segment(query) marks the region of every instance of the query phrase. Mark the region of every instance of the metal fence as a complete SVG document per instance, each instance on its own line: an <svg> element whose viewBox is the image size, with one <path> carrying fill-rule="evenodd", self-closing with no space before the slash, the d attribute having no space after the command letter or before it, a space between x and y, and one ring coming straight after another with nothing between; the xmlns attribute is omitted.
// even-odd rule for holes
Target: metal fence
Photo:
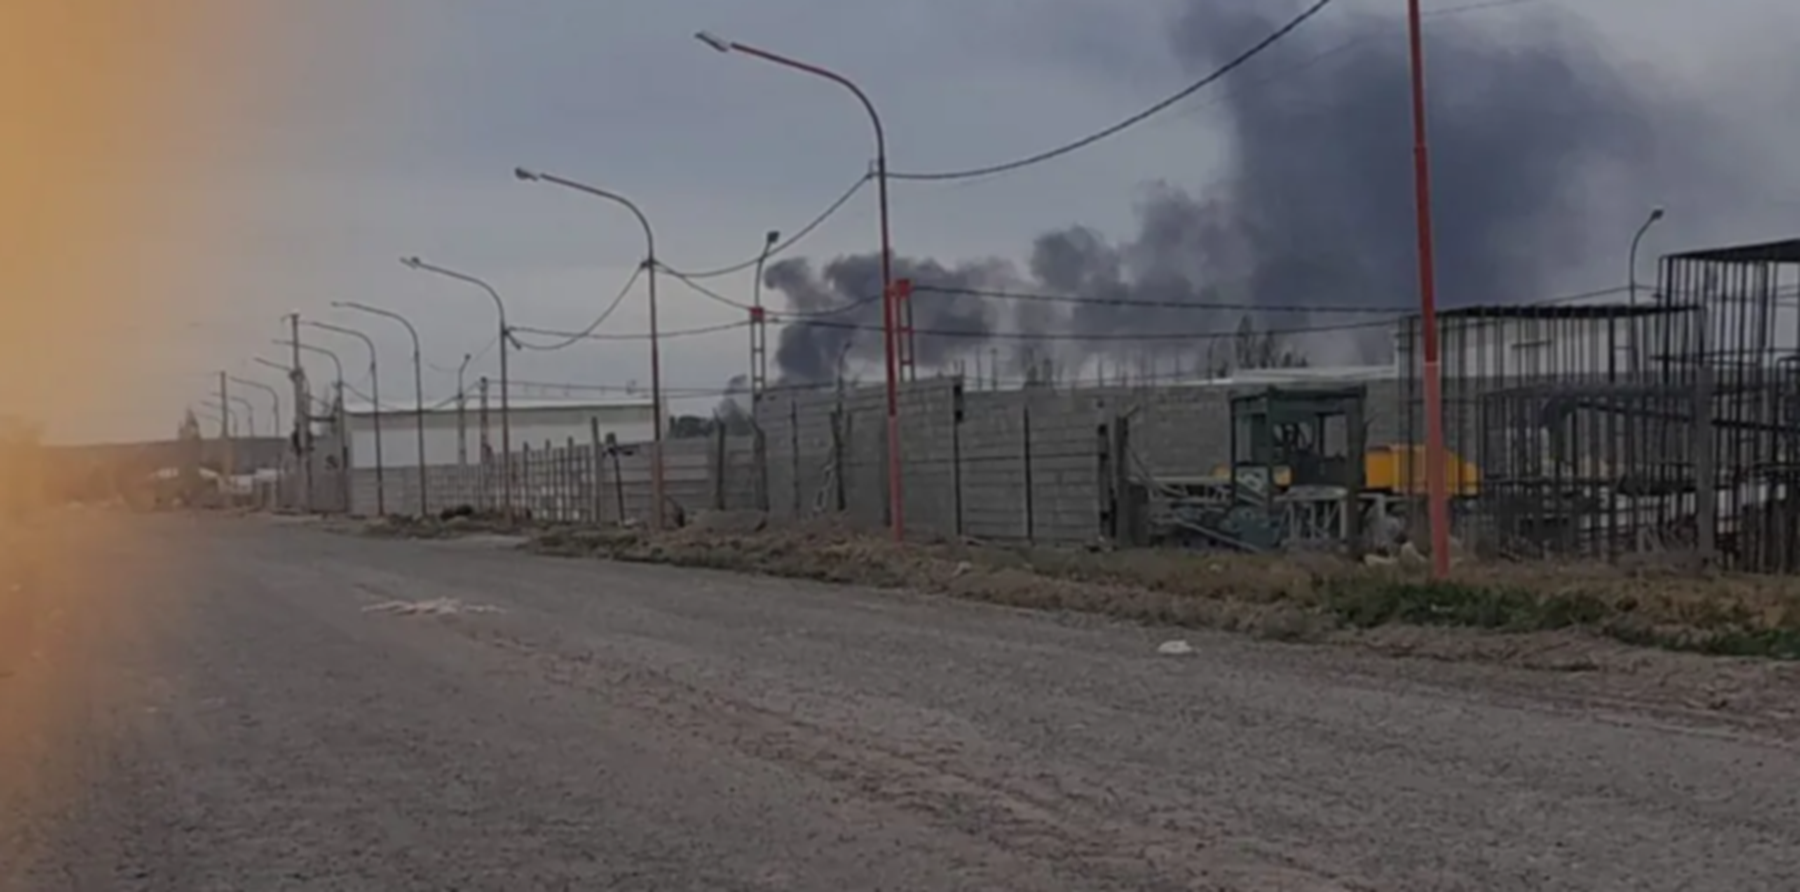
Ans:
<svg viewBox="0 0 1800 892"><path fill-rule="evenodd" d="M1484 551L1502 556L1616 558L1626 554L1672 554L1743 571L1792 572L1800 566L1800 509L1793 489L1800 463L1800 316L1794 305L1800 274L1800 240L1670 255L1663 258L1657 291L1640 304L1597 306L1515 306L1451 311L1439 316L1446 445L1480 471L1478 494L1461 505L1457 532ZM1422 333L1415 319L1400 336L1402 426L1408 438L1424 438L1419 348Z"/></svg>

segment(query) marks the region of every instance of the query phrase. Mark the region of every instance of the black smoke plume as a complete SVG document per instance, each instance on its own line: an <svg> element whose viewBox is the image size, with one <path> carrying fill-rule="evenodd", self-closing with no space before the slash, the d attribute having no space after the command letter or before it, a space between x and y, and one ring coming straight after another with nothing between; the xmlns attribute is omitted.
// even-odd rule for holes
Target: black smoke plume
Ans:
<svg viewBox="0 0 1800 892"><path fill-rule="evenodd" d="M931 259L901 259L898 273L926 284L1023 289L1116 300L1318 307L1316 314L1249 313L1262 328L1297 328L1370 321L1331 308L1409 305L1418 294L1406 23L1396 15L1375 16L1331 9L1195 101L1216 101L1231 133L1231 157L1220 185L1201 191L1157 183L1138 206L1138 232L1121 243L1080 224L1043 233L1031 243L1025 275L1000 259L949 266ZM1593 250L1615 251L1621 238L1614 218L1583 192L1591 181L1628 191L1654 178L1646 147L1654 144L1652 120L1671 121L1680 111L1632 87L1573 15L1549 13L1528 44L1482 31L1479 15L1434 17L1427 26L1429 118L1440 301L1444 306L1528 301L1548 296L1553 277L1583 263ZM1005 330L1110 333L1234 330L1245 318L1243 311L1156 310L1099 304L1056 307L922 293L915 299L916 327L988 333ZM1194 0L1183 5L1171 30L1177 57L1196 77L1253 44L1294 14L1293 3ZM879 292L878 260L873 254L837 258L816 275L803 259L770 266L764 283L807 314L847 307ZM880 333L798 324L782 329L777 360L783 378L810 381L831 377L841 357L869 362L881 357ZM1369 327L1354 334L1308 338L1304 348L1322 362L1378 361L1391 332ZM942 338L919 335L915 346L921 367L990 348L983 337ZM1073 344L1076 362L1097 354L1179 349L1203 354L1207 343L1088 341ZM843 310L838 321L879 326L879 301Z"/></svg>

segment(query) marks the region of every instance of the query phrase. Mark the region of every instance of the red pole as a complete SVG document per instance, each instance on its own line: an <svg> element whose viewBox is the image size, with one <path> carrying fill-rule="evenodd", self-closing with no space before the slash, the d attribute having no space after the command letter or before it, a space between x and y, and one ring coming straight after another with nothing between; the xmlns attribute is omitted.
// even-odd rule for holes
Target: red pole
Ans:
<svg viewBox="0 0 1800 892"><path fill-rule="evenodd" d="M887 168L884 131L872 105L867 105L877 136L877 176L884 316L883 330L886 373L887 462L891 533L895 542L904 542L904 494L899 432L897 343L896 336L898 308L892 271L892 252L890 235Z"/></svg>
<svg viewBox="0 0 1800 892"><path fill-rule="evenodd" d="M1428 147L1427 142L1421 0L1408 0L1417 236L1422 335L1424 412L1426 416L1426 473L1433 578L1446 579L1450 570L1448 505L1438 329L1437 324Z"/></svg>

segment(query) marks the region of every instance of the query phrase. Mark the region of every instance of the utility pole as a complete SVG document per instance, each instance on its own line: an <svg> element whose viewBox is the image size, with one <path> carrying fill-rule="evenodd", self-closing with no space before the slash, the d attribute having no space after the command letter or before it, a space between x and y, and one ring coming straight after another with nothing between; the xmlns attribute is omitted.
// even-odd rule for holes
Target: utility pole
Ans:
<svg viewBox="0 0 1800 892"><path fill-rule="evenodd" d="M314 474L311 453L310 433L312 424L311 417L311 393L301 362L300 317L297 312L286 316L290 328L291 362L289 370L290 382L294 389L295 404L293 439L293 451L296 462L302 466L304 493L302 497L305 510L309 514L314 511Z"/></svg>
<svg viewBox="0 0 1800 892"><path fill-rule="evenodd" d="M465 372L472 358L472 354L466 354L458 370L457 383L457 419L458 441L458 461L459 467L466 467L467 461L466 436L466 397Z"/></svg>
<svg viewBox="0 0 1800 892"><path fill-rule="evenodd" d="M489 440L489 380L487 376L482 376L479 381L478 423L479 427L478 445L479 449L479 462L482 469L481 479L485 480L489 466L490 445ZM510 488L508 492L510 502Z"/></svg>
<svg viewBox="0 0 1800 892"><path fill-rule="evenodd" d="M310 320L308 325L321 330L334 332L360 340L368 351L370 359L369 369L371 392L371 405L370 416L373 428L376 486L377 517L385 517L385 467L379 366L377 346L366 334L351 328ZM340 431L344 440L348 444L347 411L340 411Z"/></svg>
<svg viewBox="0 0 1800 892"><path fill-rule="evenodd" d="M1408 7L1416 228L1421 311L1423 396L1426 419L1426 455L1427 495L1431 550L1431 571L1434 579L1447 579L1450 569L1450 530L1441 373L1435 287L1434 253L1431 210L1421 0L1409 0Z"/></svg>
<svg viewBox="0 0 1800 892"><path fill-rule="evenodd" d="M218 380L221 417L221 435L222 453L221 462L222 478L221 483L228 487L234 471L233 451L235 447L230 428L230 420L233 414L229 396L226 371L219 371ZM229 487L226 492L229 496Z"/></svg>

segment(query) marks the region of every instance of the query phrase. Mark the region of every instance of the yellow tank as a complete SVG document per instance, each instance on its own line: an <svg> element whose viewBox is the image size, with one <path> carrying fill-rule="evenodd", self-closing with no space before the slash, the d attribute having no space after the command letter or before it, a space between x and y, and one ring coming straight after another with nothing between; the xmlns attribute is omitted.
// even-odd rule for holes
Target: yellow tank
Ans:
<svg viewBox="0 0 1800 892"><path fill-rule="evenodd" d="M1365 454L1365 491L1406 496L1426 496L1426 451L1422 444L1390 444L1368 449ZM1445 472L1447 492L1451 498L1472 497L1478 493L1480 476L1476 466L1452 452L1447 452ZM1288 488L1292 482L1291 468L1278 466L1273 469L1274 485L1278 490ZM1227 465L1221 464L1214 467L1212 476L1228 480L1231 471Z"/></svg>
<svg viewBox="0 0 1800 892"><path fill-rule="evenodd" d="M1365 461L1365 482L1368 490L1403 495L1425 495L1429 478L1426 472L1426 449L1420 444L1391 444L1368 449ZM1445 480L1449 497L1472 497L1478 493L1480 478L1477 467L1451 451L1445 450Z"/></svg>

